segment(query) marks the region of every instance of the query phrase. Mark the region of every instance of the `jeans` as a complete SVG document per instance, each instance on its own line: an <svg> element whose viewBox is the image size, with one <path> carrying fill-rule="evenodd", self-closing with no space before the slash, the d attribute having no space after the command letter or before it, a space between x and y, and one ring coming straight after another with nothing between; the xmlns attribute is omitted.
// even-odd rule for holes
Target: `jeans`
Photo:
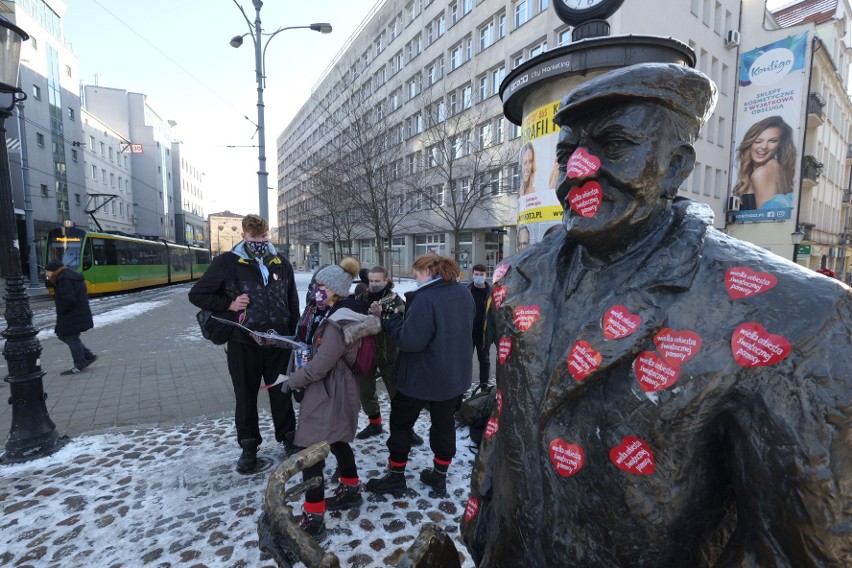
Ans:
<svg viewBox="0 0 852 568"><path fill-rule="evenodd" d="M88 360L94 359L94 353L89 350L82 342L80 338L80 333L63 336L57 336L59 340L65 343L69 347L74 362L74 366L78 369L84 369L88 364Z"/></svg>

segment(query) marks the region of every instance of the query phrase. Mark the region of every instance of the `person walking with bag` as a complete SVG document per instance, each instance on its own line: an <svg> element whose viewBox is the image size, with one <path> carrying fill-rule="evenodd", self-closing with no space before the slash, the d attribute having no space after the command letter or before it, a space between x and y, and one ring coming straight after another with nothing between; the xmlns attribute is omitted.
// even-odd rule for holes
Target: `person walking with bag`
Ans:
<svg viewBox="0 0 852 568"><path fill-rule="evenodd" d="M342 305L342 301L348 296L353 278L358 274L359 264L355 258L344 258L340 265L327 266L316 274L315 301L326 308L321 320L312 336L310 360L291 374L278 377L284 391L302 391L298 424L294 441L298 447L305 448L322 441L329 442L331 452L338 461L339 483L332 497L326 498L323 476L325 459L303 470L303 481L319 477L321 484L305 492L304 512L299 522L301 528L320 541L326 534L324 515L326 510L344 510L359 506L362 502L361 489L354 454L350 444L355 438L359 408L358 384L352 370L363 337L381 332L381 323L377 316L360 314Z"/></svg>
<svg viewBox="0 0 852 568"><path fill-rule="evenodd" d="M242 240L230 251L215 258L205 273L193 286L189 293L189 301L201 309L236 312L240 323L249 329L262 332L272 330L281 335L293 335L299 318L299 300L292 267L286 257L279 255L269 240L269 226L267 220L251 213L242 219ZM258 468L257 449L262 442L257 407L257 398L261 382L271 384L286 370L291 350L260 345L248 334L236 328L226 345L227 360L236 399L235 420L238 444L243 449L235 467L240 474L252 473ZM296 422L290 394L275 388L269 395L276 441L284 446L285 454L289 454Z"/></svg>
<svg viewBox="0 0 852 568"><path fill-rule="evenodd" d="M428 407L431 418L429 442L434 455L432 468L421 470L420 480L441 495L446 494L446 478L448 469L456 452L455 413L472 380L472 362L470 348L475 310L473 298L467 289L456 281L459 275L459 268L455 260L432 253L415 258L413 270L419 288L406 294L406 312L404 317L397 313L384 320L381 325L399 348L396 396L391 401L389 449L389 469L383 477L370 480L366 486L369 491L377 493L399 493L407 488L405 471L411 446L413 428L421 410ZM381 305L375 301L370 307L370 314L381 314Z"/></svg>
<svg viewBox="0 0 852 568"><path fill-rule="evenodd" d="M97 359L96 355L84 345L80 338L80 334L93 328L93 319L88 300L86 285L82 275L67 267L60 260L51 260L46 267L45 274L48 282L53 286L57 317L55 331L57 338L68 346L71 352L74 365L69 369L60 373L60 375L74 375L82 372Z"/></svg>

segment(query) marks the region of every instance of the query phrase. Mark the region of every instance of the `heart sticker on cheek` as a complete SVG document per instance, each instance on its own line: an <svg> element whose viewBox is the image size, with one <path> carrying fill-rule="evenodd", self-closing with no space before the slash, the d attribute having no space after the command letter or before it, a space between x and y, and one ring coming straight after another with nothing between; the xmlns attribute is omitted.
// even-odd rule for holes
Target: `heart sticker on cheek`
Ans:
<svg viewBox="0 0 852 568"><path fill-rule="evenodd" d="M479 500L471 495L468 500L465 508L464 519L466 522L470 522L477 515L479 508Z"/></svg>
<svg viewBox="0 0 852 568"><path fill-rule="evenodd" d="M556 470L562 477L569 477L581 470L585 462L585 455L583 449L579 445L573 444L569 444L561 439L554 439L549 446L549 453L550 459Z"/></svg>
<svg viewBox="0 0 852 568"><path fill-rule="evenodd" d="M514 322L517 328L522 332L526 332L539 318L540 314L540 310L538 305L533 305L531 306L519 306L514 313Z"/></svg>
<svg viewBox="0 0 852 568"><path fill-rule="evenodd" d="M507 293L506 286L500 286L492 289L492 295L493 301L495 308L499 310L503 303L506 297Z"/></svg>
<svg viewBox="0 0 852 568"><path fill-rule="evenodd" d="M493 417L488 420L484 433L484 438L489 439L495 435L498 431L499 427L498 419Z"/></svg>
<svg viewBox="0 0 852 568"><path fill-rule="evenodd" d="M511 352L512 346L512 341L511 337L504 337L506 336L500 338L498 346L498 361L500 364L504 364L508 358Z"/></svg>
<svg viewBox="0 0 852 568"><path fill-rule="evenodd" d="M673 367L655 353L650 351L646 351L639 354L634 361L633 366L634 372L641 388L646 392L655 392L670 387L678 380L680 372L679 367Z"/></svg>
<svg viewBox="0 0 852 568"><path fill-rule="evenodd" d="M602 324L604 335L608 339L619 339L629 336L637 330L642 321L640 316L629 312L624 306L618 305L612 307L605 313Z"/></svg>
<svg viewBox="0 0 852 568"><path fill-rule="evenodd" d="M510 264L500 264L495 268L492 279L492 283L496 284L498 282L504 277L510 268Z"/></svg>
<svg viewBox="0 0 852 568"><path fill-rule="evenodd" d="M699 334L690 330L678 331L668 328L663 328L654 338L654 343L657 350L663 358L671 365L679 366L694 357L700 349L702 344L702 340Z"/></svg>
<svg viewBox="0 0 852 568"><path fill-rule="evenodd" d="M585 148L580 147L576 149L567 161L566 170L566 175L568 179L573 178L586 177L594 174L600 169L600 159L588 153Z"/></svg>
<svg viewBox="0 0 852 568"><path fill-rule="evenodd" d="M768 332L760 325L754 322L748 322L736 327L731 339L731 349L737 364L744 367L768 366L778 363L787 357L791 351L791 347L787 339L779 335L775 335Z"/></svg>
<svg viewBox="0 0 852 568"><path fill-rule="evenodd" d="M740 299L763 293L773 288L777 283L777 278L770 273L753 271L749 268L740 266L731 268L726 271L725 285L731 299Z"/></svg>
<svg viewBox="0 0 852 568"><path fill-rule="evenodd" d="M497 413L498 417L500 416L502 412L503 402L503 397L501 389L497 389L496 394L496 399Z"/></svg>
<svg viewBox="0 0 852 568"><path fill-rule="evenodd" d="M567 198L568 203L571 209L583 217L588 218L594 217L600 208L602 201L602 190L600 184L594 181L590 181L581 186L572 188L569 192Z"/></svg>
<svg viewBox="0 0 852 568"><path fill-rule="evenodd" d="M655 463L653 455L649 447L646 442L639 438L631 436L625 436L622 440L621 444L615 447L610 450L610 459L618 468L629 473L644 475L654 474L655 468Z"/></svg>
<svg viewBox="0 0 852 568"><path fill-rule="evenodd" d="M568 367L569 371L575 380L581 381L597 369L601 363L602 357L601 353L593 349L589 343L584 340L580 340L572 346L568 359Z"/></svg>

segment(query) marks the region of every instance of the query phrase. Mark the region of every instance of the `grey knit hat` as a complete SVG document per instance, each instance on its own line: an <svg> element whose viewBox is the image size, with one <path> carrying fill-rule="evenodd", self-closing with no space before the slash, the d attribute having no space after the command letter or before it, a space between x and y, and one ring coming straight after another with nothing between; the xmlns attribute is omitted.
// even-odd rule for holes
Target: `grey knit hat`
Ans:
<svg viewBox="0 0 852 568"><path fill-rule="evenodd" d="M340 297L343 298L347 297L354 277L358 272L360 265L356 259L348 257L341 261L341 265L330 265L320 270L316 275L315 280L317 284L323 285Z"/></svg>

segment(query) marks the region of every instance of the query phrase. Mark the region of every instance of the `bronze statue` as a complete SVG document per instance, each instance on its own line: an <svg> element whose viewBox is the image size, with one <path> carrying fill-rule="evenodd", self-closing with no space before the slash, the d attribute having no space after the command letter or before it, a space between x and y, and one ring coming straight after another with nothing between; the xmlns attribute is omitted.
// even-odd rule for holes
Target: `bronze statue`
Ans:
<svg viewBox="0 0 852 568"><path fill-rule="evenodd" d="M463 539L479 566L823 567L848 565L852 558L852 400L852 299L850 288L713 229L709 206L675 196L696 162L693 141L715 105L716 88L702 73L678 65L644 64L614 70L585 83L564 97L555 121L561 128L557 150L560 172L558 188L566 231L553 234L510 259L495 272L494 300L499 304L498 403L478 454L462 528Z"/></svg>

